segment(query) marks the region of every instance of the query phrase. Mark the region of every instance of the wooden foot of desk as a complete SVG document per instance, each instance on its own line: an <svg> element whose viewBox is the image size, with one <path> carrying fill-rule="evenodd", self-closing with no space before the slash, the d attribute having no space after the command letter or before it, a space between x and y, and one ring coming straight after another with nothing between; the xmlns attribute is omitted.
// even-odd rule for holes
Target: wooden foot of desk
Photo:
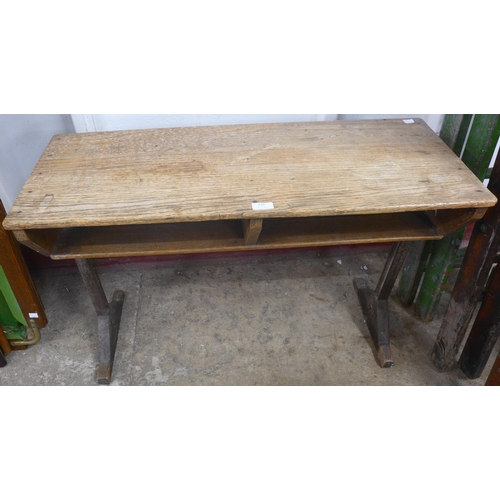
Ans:
<svg viewBox="0 0 500 500"><path fill-rule="evenodd" d="M109 384L111 379L111 375L116 347L124 299L124 292L120 290L115 290L111 302L108 304L105 294L93 263L90 259L75 259L83 280L92 301L98 317L98 341L99 363L97 371L97 382L100 384Z"/></svg>
<svg viewBox="0 0 500 500"><path fill-rule="evenodd" d="M375 290L371 289L365 279L354 279L354 286L357 292L359 301L371 336L377 351L377 356L380 366L385 368L393 366L390 342L388 316L388 300L393 287L407 255L410 246L409 242L394 243L379 281Z"/></svg>

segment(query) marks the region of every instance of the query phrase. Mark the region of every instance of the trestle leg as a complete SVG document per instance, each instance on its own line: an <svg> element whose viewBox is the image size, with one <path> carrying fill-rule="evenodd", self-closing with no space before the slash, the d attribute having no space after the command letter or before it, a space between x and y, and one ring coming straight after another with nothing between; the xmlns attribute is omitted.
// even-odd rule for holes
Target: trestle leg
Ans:
<svg viewBox="0 0 500 500"><path fill-rule="evenodd" d="M374 290L370 288L367 281L359 278L354 280L354 285L357 292L359 301L371 336L376 348L378 361L381 367L389 367L393 366L390 342L388 315L388 300L397 278L410 248L410 242L399 242L394 244L388 257L376 288Z"/></svg>
<svg viewBox="0 0 500 500"><path fill-rule="evenodd" d="M92 260L88 259L75 259L84 283L96 311L98 319L98 346L99 362L97 372L97 382L100 384L109 384L111 379L111 375L115 353L124 299L124 292L120 290L115 290L112 297L111 301L108 303L96 270Z"/></svg>

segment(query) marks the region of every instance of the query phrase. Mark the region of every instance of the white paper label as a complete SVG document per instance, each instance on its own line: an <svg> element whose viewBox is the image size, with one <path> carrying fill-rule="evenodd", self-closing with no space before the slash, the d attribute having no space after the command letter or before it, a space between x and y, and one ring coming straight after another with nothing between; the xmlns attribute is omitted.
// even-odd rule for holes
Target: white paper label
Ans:
<svg viewBox="0 0 500 500"><path fill-rule="evenodd" d="M29 313L29 318L37 318L39 317L37 313Z"/></svg>
<svg viewBox="0 0 500 500"><path fill-rule="evenodd" d="M403 123L410 124L414 123L414 120L412 119L407 119L403 120L405 122Z"/></svg>
<svg viewBox="0 0 500 500"><path fill-rule="evenodd" d="M274 209L274 205L273 202L259 202L255 203L252 203L252 209L255 210L263 210Z"/></svg>

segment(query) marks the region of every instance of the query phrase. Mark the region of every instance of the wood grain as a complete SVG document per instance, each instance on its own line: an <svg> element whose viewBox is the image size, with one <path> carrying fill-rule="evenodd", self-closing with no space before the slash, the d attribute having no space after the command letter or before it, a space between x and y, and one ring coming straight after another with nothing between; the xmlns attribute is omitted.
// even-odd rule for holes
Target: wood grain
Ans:
<svg viewBox="0 0 500 500"><path fill-rule="evenodd" d="M50 256L54 249L62 229L46 229L44 230L17 230L13 231L14 235L19 242L39 253L45 256Z"/></svg>
<svg viewBox="0 0 500 500"><path fill-rule="evenodd" d="M426 214L442 235L448 235L470 223L477 221L483 217L487 209L483 208L478 209L463 209L451 210L429 211Z"/></svg>
<svg viewBox="0 0 500 500"><path fill-rule="evenodd" d="M243 219L244 240L246 245L255 245L257 242L262 229L263 219Z"/></svg>
<svg viewBox="0 0 500 500"><path fill-rule="evenodd" d="M203 127L89 133L54 136L13 206L4 224L6 229L58 228L241 219L253 219L252 202L273 202L275 209L259 211L259 218L277 218L390 213L455 208L475 208L493 206L497 200L420 118L409 124L397 119Z"/></svg>
<svg viewBox="0 0 500 500"><path fill-rule="evenodd" d="M242 223L237 220L188 223L73 228L62 230L58 244L52 255L53 259L116 257L195 253L306 247L347 244L437 239L442 237L438 230L433 226L424 213L413 212L392 214L375 214L364 216L352 216L276 219L265 219L257 243L253 245L246 245Z"/></svg>

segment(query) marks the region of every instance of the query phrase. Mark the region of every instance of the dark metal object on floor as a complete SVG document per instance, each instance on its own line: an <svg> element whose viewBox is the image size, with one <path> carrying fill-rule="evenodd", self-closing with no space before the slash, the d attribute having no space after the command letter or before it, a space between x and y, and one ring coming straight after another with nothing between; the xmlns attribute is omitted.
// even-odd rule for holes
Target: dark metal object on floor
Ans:
<svg viewBox="0 0 500 500"><path fill-rule="evenodd" d="M355 279L354 284L364 316L377 352L378 361L381 367L390 367L394 364L391 353L388 320L388 300L396 280L410 248L411 242L400 242L394 244L388 257L376 288L375 290L369 288L367 281L363 279Z"/></svg>
<svg viewBox="0 0 500 500"><path fill-rule="evenodd" d="M116 347L120 322L124 299L124 292L120 290L115 290L110 303L107 300L95 267L92 260L88 259L75 259L84 283L96 311L98 319L98 347L99 363L97 371L97 380L99 384L109 384L111 379L111 375Z"/></svg>
<svg viewBox="0 0 500 500"><path fill-rule="evenodd" d="M27 329L28 335L26 339L20 340L10 340L10 346L14 347L33 345L37 344L41 340L41 335L38 327L34 319L30 319L29 324L30 325Z"/></svg>

